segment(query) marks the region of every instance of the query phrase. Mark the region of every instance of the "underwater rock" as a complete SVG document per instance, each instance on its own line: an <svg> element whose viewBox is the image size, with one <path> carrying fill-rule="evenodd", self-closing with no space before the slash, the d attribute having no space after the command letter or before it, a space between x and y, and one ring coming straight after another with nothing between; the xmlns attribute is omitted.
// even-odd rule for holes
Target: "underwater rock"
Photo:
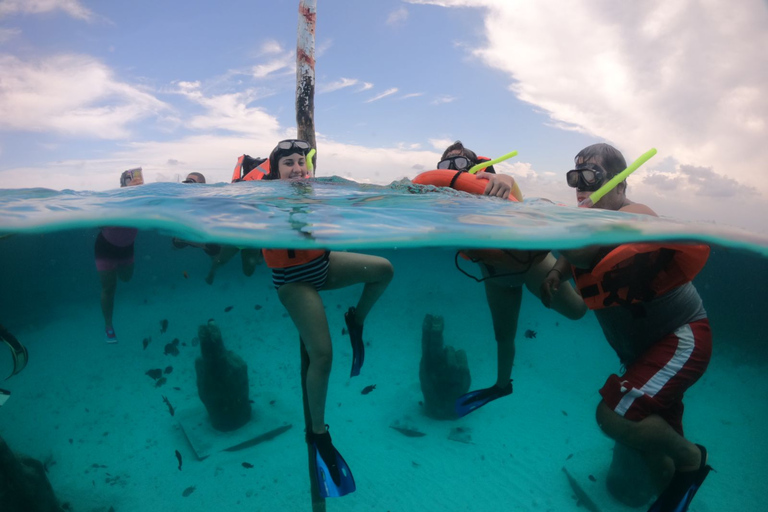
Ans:
<svg viewBox="0 0 768 512"><path fill-rule="evenodd" d="M631 507L640 507L648 503L655 493L650 470L648 466L640 452L619 443L615 443L611 465L606 480L606 486L611 494L619 501Z"/></svg>
<svg viewBox="0 0 768 512"><path fill-rule="evenodd" d="M199 326L198 337L200 341L201 357L196 358L195 365L199 397L207 409L212 426L218 431L232 431L246 424L251 418L251 403L249 399L249 390L247 365L243 359L232 351L225 349L220 329L210 320L207 325Z"/></svg>
<svg viewBox="0 0 768 512"><path fill-rule="evenodd" d="M12 452L1 436L0 438L0 502L3 512L63 512L63 508L59 504L52 487L46 476L44 465L38 460L22 455L17 455Z"/></svg>
<svg viewBox="0 0 768 512"><path fill-rule="evenodd" d="M457 351L452 347L443 345L443 331L444 323L442 317L426 314L422 328L422 355L419 374L422 392L424 396L424 410L427 415L436 419L453 419L457 417L454 406L456 400L470 389L471 380L466 353L462 350Z"/></svg>

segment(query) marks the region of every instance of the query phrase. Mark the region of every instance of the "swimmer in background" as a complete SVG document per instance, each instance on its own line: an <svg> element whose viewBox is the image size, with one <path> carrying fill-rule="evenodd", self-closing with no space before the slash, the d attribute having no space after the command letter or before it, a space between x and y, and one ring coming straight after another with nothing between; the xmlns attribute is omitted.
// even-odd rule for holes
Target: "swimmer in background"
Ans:
<svg viewBox="0 0 768 512"><path fill-rule="evenodd" d="M483 279L475 279L484 283L487 302L491 315L497 347L497 381L492 387L472 391L458 398L455 405L455 413L461 417L494 400L511 394L513 390L511 378L515 355L515 341L524 285L535 297L540 298L540 287L556 260L549 251L485 250L461 251L479 265ZM475 152L464 147L462 141L457 141L445 150L436 168L467 171L474 166L488 160L478 156ZM584 303L571 285L566 281L552 297L551 307L567 318L574 320L581 318L588 311ZM513 177L497 173L490 167L476 173L477 178L488 180L483 195L508 199L511 194L517 196L521 195Z"/></svg>
<svg viewBox="0 0 768 512"><path fill-rule="evenodd" d="M256 266L263 262L263 258L260 249L248 248L241 248L229 245L223 245L212 243L201 243L188 241L174 237L171 242L175 248L180 249L189 246L201 248L211 257L211 265L205 280L207 284L212 285L214 281L217 270L228 262L239 252L241 253L242 267L243 272L246 276L250 277L255 270ZM192 172L181 182L187 184L205 184L206 180L203 174L198 172Z"/></svg>
<svg viewBox="0 0 768 512"><path fill-rule="evenodd" d="M101 281L101 308L105 324L105 335L107 343L113 344L118 342L113 323L114 300L118 278L124 282L129 281L132 277L134 269L134 242L138 232L136 228L103 226L96 239L94 251L95 257L95 264ZM120 187L126 187L135 186L144 184L141 167L122 172L120 179Z"/></svg>

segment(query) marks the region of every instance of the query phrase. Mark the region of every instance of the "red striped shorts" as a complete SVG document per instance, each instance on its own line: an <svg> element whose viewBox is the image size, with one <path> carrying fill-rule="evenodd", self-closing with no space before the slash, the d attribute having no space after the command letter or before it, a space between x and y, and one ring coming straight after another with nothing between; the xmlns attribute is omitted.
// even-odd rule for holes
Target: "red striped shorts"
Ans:
<svg viewBox="0 0 768 512"><path fill-rule="evenodd" d="M684 406L682 401L685 391L701 377L709 364L712 348L712 336L708 319L704 318L684 325L658 341L627 368L622 377L614 374L609 377L600 392L606 404L616 413L632 421L639 421L653 414L657 414L667 421L679 434L683 435L682 419Z"/></svg>

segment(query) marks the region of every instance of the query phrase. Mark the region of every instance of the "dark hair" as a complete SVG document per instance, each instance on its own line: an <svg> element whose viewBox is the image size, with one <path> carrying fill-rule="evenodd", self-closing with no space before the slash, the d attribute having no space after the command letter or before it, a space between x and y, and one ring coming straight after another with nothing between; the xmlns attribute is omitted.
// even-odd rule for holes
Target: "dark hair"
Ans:
<svg viewBox="0 0 768 512"><path fill-rule="evenodd" d="M187 178L182 182L187 183L191 181L188 181L189 176L193 176L197 179L196 183L206 183L206 179L205 179L204 175L198 172L190 172L187 176Z"/></svg>
<svg viewBox="0 0 768 512"><path fill-rule="evenodd" d="M626 169L627 165L622 153L609 144L603 143L599 143L587 147L583 149L575 156L574 161L577 165L582 163L589 162L598 163L608 174L611 178Z"/></svg>
<svg viewBox="0 0 768 512"><path fill-rule="evenodd" d="M473 165L478 163L478 158L475 152L464 147L463 143L457 140L446 149L441 156L441 160L446 159L448 154L452 152L459 151L461 152L461 156L464 156L472 161Z"/></svg>

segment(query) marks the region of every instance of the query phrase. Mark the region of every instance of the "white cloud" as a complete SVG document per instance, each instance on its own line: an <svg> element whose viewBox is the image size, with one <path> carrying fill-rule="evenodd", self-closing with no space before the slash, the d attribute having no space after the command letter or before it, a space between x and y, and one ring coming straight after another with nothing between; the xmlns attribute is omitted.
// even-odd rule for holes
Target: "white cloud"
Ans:
<svg viewBox="0 0 768 512"><path fill-rule="evenodd" d="M16 28L0 28L0 43L3 43L21 34L21 30Z"/></svg>
<svg viewBox="0 0 768 512"><path fill-rule="evenodd" d="M390 88L374 97L369 99L365 101L365 103L369 103L377 101L389 96L390 96L398 92L398 88Z"/></svg>
<svg viewBox="0 0 768 512"><path fill-rule="evenodd" d="M0 4L0 18L10 15L17 14L42 14L59 10L74 18L90 21L94 18L94 14L77 0L3 0Z"/></svg>
<svg viewBox="0 0 768 512"><path fill-rule="evenodd" d="M0 55L0 67L3 71L3 78L0 82L0 130L49 131L65 134L111 139L126 137L129 133L129 125L139 120L157 115L169 107L140 88L118 81L109 68L91 57L79 55L61 55L34 61L24 61L11 55Z"/></svg>
<svg viewBox="0 0 768 512"><path fill-rule="evenodd" d="M445 138L429 138L428 141L432 147L440 152L440 154L449 146L455 142L455 139Z"/></svg>
<svg viewBox="0 0 768 512"><path fill-rule="evenodd" d="M674 159L683 166L713 169L743 184L756 187L764 196L768 193L768 174L762 171L768 158L768 95L763 93L768 79L768 53L757 48L768 48L768 9L764 0L744 0L736 10L727 2L684 0L677 2L660 1L616 4L608 0L576 0L565 9L558 0L408 0L414 3L453 7L483 8L486 42L473 53L488 65L508 74L512 91L518 98L550 114L555 126L574 129L614 143L630 158L656 146L660 154Z"/></svg>
<svg viewBox="0 0 768 512"><path fill-rule="evenodd" d="M386 21L386 25L395 26L403 25L407 20L409 16L409 11L403 6L394 11L389 14Z"/></svg>
<svg viewBox="0 0 768 512"><path fill-rule="evenodd" d="M336 81L332 82L328 84L321 85L318 89L318 93L327 93L332 92L359 84L359 80L355 79L346 78L342 77L342 78Z"/></svg>
<svg viewBox="0 0 768 512"><path fill-rule="evenodd" d="M398 99L408 99L422 96L425 94L423 93L410 93L404 95L400 98Z"/></svg>
<svg viewBox="0 0 768 512"><path fill-rule="evenodd" d="M274 40L266 40L260 47L260 54L264 55L268 55L279 54L284 52L282 45L278 41Z"/></svg>
<svg viewBox="0 0 768 512"><path fill-rule="evenodd" d="M436 98L431 102L431 104L436 105L452 103L458 99L457 97L447 95L443 95Z"/></svg>
<svg viewBox="0 0 768 512"><path fill-rule="evenodd" d="M360 89L359 88L357 92L361 92L372 89L374 85L373 83L367 82L363 82Z"/></svg>
<svg viewBox="0 0 768 512"><path fill-rule="evenodd" d="M235 93L206 96L202 90L200 82L179 82L176 93L203 107L207 111L202 115L196 115L184 121L185 126L192 129L205 131L222 130L253 135L274 136L278 130L277 120L263 109L248 106L261 97L256 89L248 89Z"/></svg>

